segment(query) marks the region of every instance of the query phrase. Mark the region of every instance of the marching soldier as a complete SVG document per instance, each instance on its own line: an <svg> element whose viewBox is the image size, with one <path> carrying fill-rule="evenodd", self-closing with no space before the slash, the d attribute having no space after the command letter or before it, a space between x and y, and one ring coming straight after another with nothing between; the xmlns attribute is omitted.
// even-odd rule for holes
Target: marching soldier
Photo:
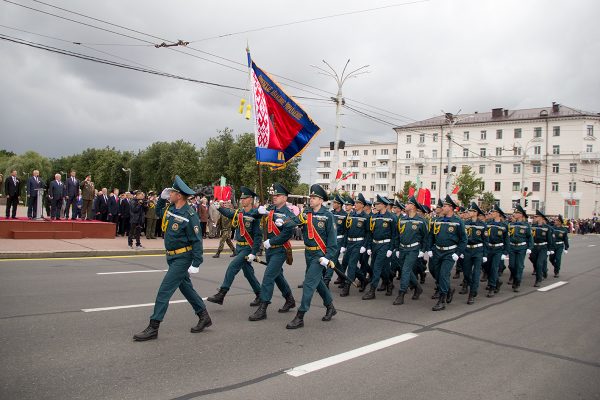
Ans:
<svg viewBox="0 0 600 400"><path fill-rule="evenodd" d="M217 221L216 227L220 234L220 239L218 248L217 252L213 256L213 258L219 258L222 251L223 251L225 243L228 245L232 252L231 258L236 256L236 251L232 241L231 240L231 230L232 220L221 213ZM232 203L228 202L227 201L226 208L230 208ZM215 202L215 206L218 204L221 206L221 203L216 203Z"/></svg>
<svg viewBox="0 0 600 400"><path fill-rule="evenodd" d="M456 262L455 269L455 274L452 279L459 279L460 275L463 271L463 262L464 258L458 258L460 259ZM457 213L459 218L464 222L470 217L468 217L466 208L462 206L458 206L458 211ZM462 287L464 288L464 281L463 279Z"/></svg>
<svg viewBox="0 0 600 400"><path fill-rule="evenodd" d="M164 242L167 253L166 257L169 268L163 279L158 291L153 312L148 327L143 331L134 335L133 340L138 341L157 339L159 326L163 319L174 291L178 288L192 306L199 319L197 325L191 328L191 333L197 333L212 325L211 319L201 298L193 287L190 277L190 273L197 273L200 265L203 261L203 246L198 214L187 204L187 197L195 193L188 187L179 176L175 176L173 187L164 189L156 206L157 215L162 216L162 229L164 233ZM170 199L170 205L166 205L166 199Z"/></svg>
<svg viewBox="0 0 600 400"><path fill-rule="evenodd" d="M417 215L417 209L421 207L413 195L411 196L405 206L407 215L399 219L395 225L397 232L397 245L396 256L398 260L398 264L401 269L401 279L398 297L394 300L393 305L399 305L404 304L404 297L408 289L410 283L414 288L413 300L417 300L423 291L414 274L414 269L424 256L427 249L428 231L427 222L421 217Z"/></svg>
<svg viewBox="0 0 600 400"><path fill-rule="evenodd" d="M232 220L232 225L235 229L235 240L237 241L235 257L228 266L223 282L217 294L208 298L207 300L214 303L222 305L226 294L229 290L238 272L242 270L256 296L254 301L249 304L256 307L260 301L260 284L256 278L251 262L256 259L256 255L259 251L262 240L262 233L260 227L260 219L257 210L253 208L254 197L258 196L253 191L243 185L240 189L240 200L241 208L234 210L227 208L218 208L219 213Z"/></svg>
<svg viewBox="0 0 600 400"><path fill-rule="evenodd" d="M275 283L286 300L282 308L277 311L282 313L296 307L296 303L289 285L283 274L283 265L286 259L291 266L292 248L290 241L296 224L292 221L295 217L294 213L287 207L287 200L289 192L284 186L278 183L273 183L272 190L273 205L266 208L261 205L258 209L259 214L266 215L266 239L263 243L266 254L266 266L260 291L260 304L254 314L249 317L250 322L267 319L266 309L271 302Z"/></svg>
<svg viewBox="0 0 600 400"><path fill-rule="evenodd" d="M568 228L564 226L564 221L562 216L559 214L557 218L554 222L555 225L553 229L554 235L554 254L550 255L549 259L554 268L554 277L557 278L559 277L560 270L562 262L562 255L568 253L569 246L568 233Z"/></svg>
<svg viewBox="0 0 600 400"><path fill-rule="evenodd" d="M450 287L450 276L452 268L460 255L464 253L467 243L467 239L463 221L453 213L457 206L450 196L446 195L441 212L442 216L434 221L430 234L431 242L431 249L429 253L430 259L430 270L438 282L439 296L437 304L433 306L432 311L445 310L445 304L452 301L455 289Z"/></svg>
<svg viewBox="0 0 600 400"><path fill-rule="evenodd" d="M361 256L366 253L366 240L369 234L368 227L368 218L364 211L364 207L367 202L362 193L360 193L355 201L355 209L348 214L344 224L345 228L345 235L342 245L343 247L341 251L344 255L342 262L342 270L345 271L349 279L353 282L356 277L361 281L361 286L360 291L364 291L366 284L366 278L362 272L358 267L359 263L362 263ZM344 286L340 296L344 297L349 295L351 282L344 282Z"/></svg>
<svg viewBox="0 0 600 400"><path fill-rule="evenodd" d="M306 269L303 287L303 292L301 304L295 317L285 328L290 329L296 329L304 326L304 315L309 309L315 290L320 294L327 313L322 317L322 321L330 321L337 313L333 305L333 300L330 292L323 280L323 268L327 268L333 265L332 260L337 252L336 225L332 214L323 206L323 202L328 200L328 195L321 186L315 184L310 187L309 207L302 213L294 218L294 222L302 226L305 249Z"/></svg>
<svg viewBox="0 0 600 400"><path fill-rule="evenodd" d="M503 282L499 278L499 274L500 266L505 260L510 259L508 255L510 242L508 232L508 226L500 219L507 217L497 204L494 204L490 215L492 219L487 225L488 246L487 257L489 259L490 265L488 280L488 292L487 297L493 297L499 290Z"/></svg>
<svg viewBox="0 0 600 400"><path fill-rule="evenodd" d="M535 269L536 279L534 287L539 287L543 279L547 278L547 266L548 256L552 254L552 249L554 248L552 228L548 224L548 219L541 211L537 210L534 219L534 223L531 227L534 244L533 250L531 256L531 260Z"/></svg>
<svg viewBox="0 0 600 400"><path fill-rule="evenodd" d="M487 261L487 249L488 245L487 226L485 223L478 220L478 215L484 214L482 210L473 201L467 211L470 218L465 221L465 225L467 236L467 245L464 253L463 266L463 271L465 283L459 294L464 294L469 293L468 297L467 304L473 304L478 292L482 262Z"/></svg>
<svg viewBox="0 0 600 400"><path fill-rule="evenodd" d="M332 205L332 214L334 215L336 226L338 251L333 260L337 267L342 270L339 258L346 250L343 246L346 230L345 224L348 214L342 207L347 203L341 196L337 195L333 200ZM333 269L329 268L326 270L325 283L328 288L333 274ZM350 282L344 282L344 279L339 275L338 278L344 286L348 284L349 287Z"/></svg>
<svg viewBox="0 0 600 400"><path fill-rule="evenodd" d="M531 228L527 220L527 215L525 210L518 204L513 211L512 217L513 223L508 225L510 241L509 268L512 279L512 287L514 292L518 292L521 284L525 261L525 257L532 253L533 244L533 240Z"/></svg>
<svg viewBox="0 0 600 400"><path fill-rule="evenodd" d="M367 242L367 254L372 257L373 272L368 290L362 298L364 300L370 300L375 298L375 292L381 277L385 287L387 296L393 295L393 285L390 274L390 259L396 246L397 240L397 217L386 209L387 203L385 199L378 195L374 204L378 213L371 216L369 220L370 233Z"/></svg>

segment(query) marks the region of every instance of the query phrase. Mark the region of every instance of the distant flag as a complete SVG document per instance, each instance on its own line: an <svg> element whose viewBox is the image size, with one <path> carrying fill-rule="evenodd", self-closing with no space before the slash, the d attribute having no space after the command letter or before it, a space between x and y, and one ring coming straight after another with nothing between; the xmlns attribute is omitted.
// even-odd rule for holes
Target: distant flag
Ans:
<svg viewBox="0 0 600 400"><path fill-rule="evenodd" d="M341 180L346 180L354 176L356 174L354 173L345 173L344 175L343 173Z"/></svg>
<svg viewBox="0 0 600 400"><path fill-rule="evenodd" d="M339 169L338 168L336 175L336 180L340 180L341 179L343 174L341 170Z"/></svg>
<svg viewBox="0 0 600 400"><path fill-rule="evenodd" d="M411 186L409 189L408 193L408 197L409 197L413 196L415 192L415 188Z"/></svg>
<svg viewBox="0 0 600 400"><path fill-rule="evenodd" d="M286 164L303 152L311 141L320 133L320 129L294 99L286 94L279 84L253 62L248 49L247 54L251 86L251 91L254 107L256 159L259 164L268 165L275 169L285 168Z"/></svg>
<svg viewBox="0 0 600 400"><path fill-rule="evenodd" d="M452 192L453 195L455 195L459 193L460 189L460 187L459 186L455 186Z"/></svg>

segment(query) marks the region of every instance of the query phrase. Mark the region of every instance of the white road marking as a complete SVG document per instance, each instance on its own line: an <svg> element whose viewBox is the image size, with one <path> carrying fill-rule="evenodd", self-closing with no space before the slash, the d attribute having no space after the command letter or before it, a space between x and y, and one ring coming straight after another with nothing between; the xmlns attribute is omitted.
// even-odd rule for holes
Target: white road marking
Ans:
<svg viewBox="0 0 600 400"><path fill-rule="evenodd" d="M155 303L146 303L144 304L139 304L120 306L109 307L95 308L85 309L81 309L82 312L94 312L114 310L123 309L133 308L146 307L154 306ZM169 304L183 303L188 301L184 299L182 300L178 300L170 301ZM207 298L205 297L201 299L206 302Z"/></svg>
<svg viewBox="0 0 600 400"><path fill-rule="evenodd" d="M591 245L588 245L588 247L594 247L597 245L593 244L589 244Z"/></svg>
<svg viewBox="0 0 600 400"><path fill-rule="evenodd" d="M143 273L160 272L164 272L169 270L164 269L166 270L147 270L127 271L110 272L98 273L95 274L99 275L104 275L123 274Z"/></svg>
<svg viewBox="0 0 600 400"><path fill-rule="evenodd" d="M407 333L384 340L362 347L317 361L302 365L285 371L289 376L298 377L308 373L316 371L366 354L377 351L414 338L419 335L412 333Z"/></svg>
<svg viewBox="0 0 600 400"><path fill-rule="evenodd" d="M566 281L560 281L555 283L541 288L536 290L543 292L551 290L566 284L569 283Z"/></svg>

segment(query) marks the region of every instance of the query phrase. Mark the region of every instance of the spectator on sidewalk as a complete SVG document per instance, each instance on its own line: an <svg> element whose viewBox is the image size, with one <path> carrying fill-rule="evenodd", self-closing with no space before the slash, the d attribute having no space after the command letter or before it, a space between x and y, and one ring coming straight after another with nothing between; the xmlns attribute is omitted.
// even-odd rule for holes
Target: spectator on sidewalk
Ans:
<svg viewBox="0 0 600 400"><path fill-rule="evenodd" d="M115 187L108 197L108 211L107 222L111 222L115 224L115 235L117 235L118 228L119 208L119 189Z"/></svg>
<svg viewBox="0 0 600 400"><path fill-rule="evenodd" d="M107 221L108 217L108 203L107 188L103 188L96 197L96 203L95 212L96 220Z"/></svg>
<svg viewBox="0 0 600 400"><path fill-rule="evenodd" d="M127 192L120 195L119 206L119 220L118 235L123 236L129 236L130 216L130 206Z"/></svg>
<svg viewBox="0 0 600 400"><path fill-rule="evenodd" d="M206 239L207 235L208 212L207 200L206 197L203 197L198 207L199 212L198 213L200 218L201 226L201 231L203 239Z"/></svg>
<svg viewBox="0 0 600 400"><path fill-rule="evenodd" d="M135 198L130 201L130 229L128 239L128 244L131 249L133 249L133 240L135 237L136 243L136 249L140 249L144 247L142 247L140 239L142 226L144 223L145 218L145 214L147 206L144 199L145 195L142 191L137 191L135 197Z"/></svg>
<svg viewBox="0 0 600 400"><path fill-rule="evenodd" d="M156 212L156 197L154 192L151 191L148 193L147 208L145 215L146 223L145 233L146 235L146 239L156 239L156 234L155 236L157 221L158 218Z"/></svg>

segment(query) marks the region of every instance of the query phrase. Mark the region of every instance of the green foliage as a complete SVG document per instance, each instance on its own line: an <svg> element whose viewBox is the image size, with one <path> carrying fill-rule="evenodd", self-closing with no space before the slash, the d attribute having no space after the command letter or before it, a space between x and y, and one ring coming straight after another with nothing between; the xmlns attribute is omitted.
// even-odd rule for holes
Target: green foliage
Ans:
<svg viewBox="0 0 600 400"><path fill-rule="evenodd" d="M493 193L488 191L489 192L484 192L481 197L481 206L480 204L481 209L485 212L489 211L495 202L495 197Z"/></svg>
<svg viewBox="0 0 600 400"><path fill-rule="evenodd" d="M416 183L414 183L410 180L404 182L404 185L402 190L400 193L396 193L402 203L406 203L408 201L410 188L414 188L416 191Z"/></svg>
<svg viewBox="0 0 600 400"><path fill-rule="evenodd" d="M297 195L308 195L310 187L311 186L307 183L300 183L292 189L292 194Z"/></svg>
<svg viewBox="0 0 600 400"><path fill-rule="evenodd" d="M53 176L50 160L36 152L32 151L28 151L20 155L7 156L4 158L0 159L0 169L3 173L5 178L10 175L10 173L13 169L17 169L17 175L23 183L21 186L21 195L24 195L26 190L26 184L28 177L32 175L32 171L36 169L40 171L40 176L44 178Z"/></svg>
<svg viewBox="0 0 600 400"><path fill-rule="evenodd" d="M482 193L481 187L483 183L483 179L476 177L475 173L470 166L466 166L458 176L455 181L454 184L460 188L460 190L457 195L458 199L463 206L469 205L470 201L475 198Z"/></svg>

